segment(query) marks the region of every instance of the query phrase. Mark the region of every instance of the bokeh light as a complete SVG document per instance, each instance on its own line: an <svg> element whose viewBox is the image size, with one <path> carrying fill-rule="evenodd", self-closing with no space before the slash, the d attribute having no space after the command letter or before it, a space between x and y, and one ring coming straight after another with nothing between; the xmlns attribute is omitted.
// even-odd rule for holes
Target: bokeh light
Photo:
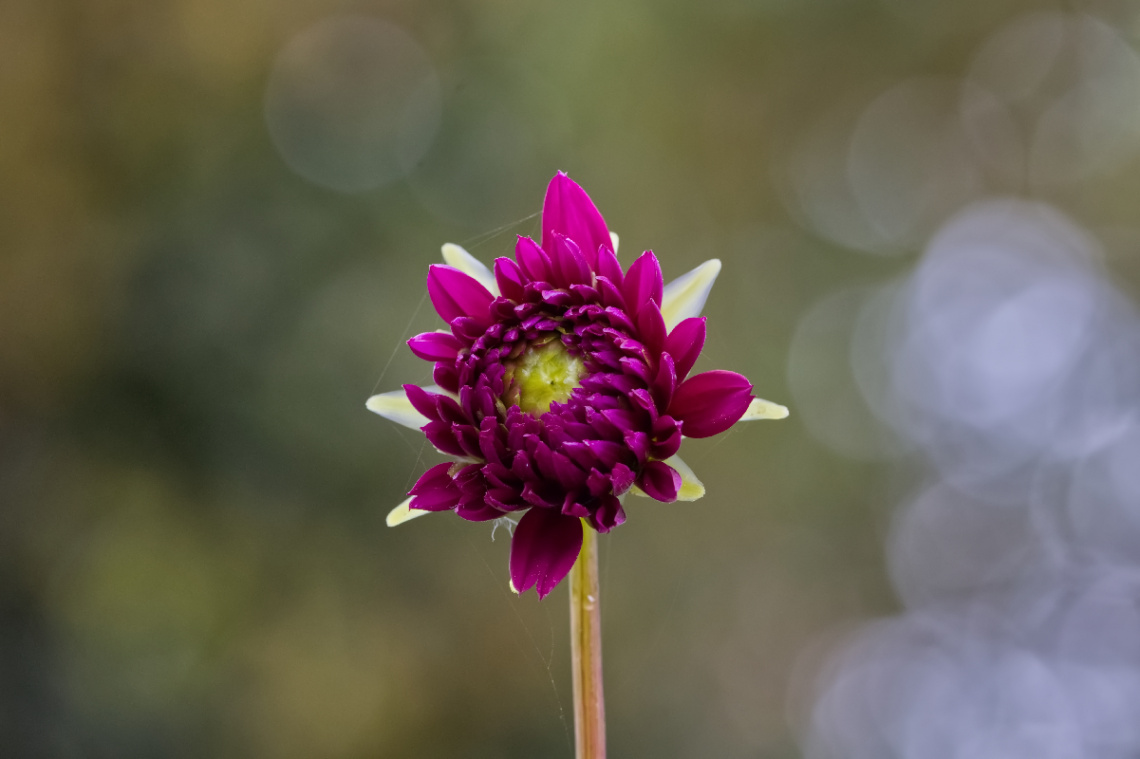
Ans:
<svg viewBox="0 0 1140 759"><path fill-rule="evenodd" d="M360 16L345 16L326 19L301 32L286 45L274 64L265 95L265 115L269 133L286 163L300 175L320 185L347 192L358 192L386 185L409 173L428 150L439 127L441 107L440 82L425 52L406 32L385 20Z"/></svg>

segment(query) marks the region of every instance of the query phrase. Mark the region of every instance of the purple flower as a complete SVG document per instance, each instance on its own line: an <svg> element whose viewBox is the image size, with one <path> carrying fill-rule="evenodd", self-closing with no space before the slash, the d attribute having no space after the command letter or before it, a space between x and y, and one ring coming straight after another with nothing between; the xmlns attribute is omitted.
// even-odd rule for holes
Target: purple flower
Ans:
<svg viewBox="0 0 1140 759"><path fill-rule="evenodd" d="M751 396L752 384L740 374L721 370L690 374L705 340L705 318L698 316L722 264L713 259L665 286L657 257L647 250L624 272L616 257L617 240L583 189L561 172L549 184L543 209L541 245L526 236L518 239L514 258L497 258L492 272L457 245L443 246L445 265L430 266L426 285L434 307L451 329L418 335L407 342L417 356L434 363L434 387L404 386L403 390L372 397L366 405L377 414L422 431L438 450L456 460L430 468L411 489L409 498L388 516L389 526L432 511L452 511L468 521L488 521L521 512L512 540L509 574L518 593L534 587L541 599L569 572L580 550L584 525L604 533L626 521L621 498L630 491L664 502L698 499L705 488L676 454L684 437L710 437L743 419L784 418L786 408Z"/></svg>

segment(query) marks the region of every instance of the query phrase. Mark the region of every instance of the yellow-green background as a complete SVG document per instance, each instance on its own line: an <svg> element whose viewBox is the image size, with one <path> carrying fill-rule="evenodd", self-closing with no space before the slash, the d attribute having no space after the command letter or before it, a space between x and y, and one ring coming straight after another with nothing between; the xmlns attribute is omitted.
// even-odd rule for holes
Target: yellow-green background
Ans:
<svg viewBox="0 0 1140 759"><path fill-rule="evenodd" d="M895 608L881 553L894 480L882 466L849 462L813 441L798 418L786 371L796 322L817 298L843 284L882 281L914 260L846 251L792 220L777 178L792 144L830 107L852 98L861 103L908 76L959 76L988 33L1035 4L1016 0L711 0L707 2L335 2L331 0L9 0L0 5L0 741L8 757L568 757L571 713L564 587L542 603L507 592L508 536L443 514L389 530L383 517L434 457L416 434L365 412L367 395L430 376L401 340L439 325L423 297L424 274L445 240L464 243L485 260L510 252L514 233L534 234L545 182L561 168L586 187L622 241L622 260L652 247L670 279L712 256L725 264L708 305L709 339L699 367L738 370L754 380L759 395L793 406L789 421L754 423L712 440L687 442L684 454L709 489L698 504L627 501L628 522L602 541L603 608L609 741L613 757L797 757L787 715L797 656L839 627ZM421 46L442 82L442 129L409 176L371 191L345 195L311 183L289 170L267 134L263 98L274 59L291 38L328 17L351 12L399 26ZM1087 219L1128 218L1140 173L1132 168L1094 200L1067 195L1068 208ZM1066 3L1099 14L1135 35L1135 3Z"/></svg>

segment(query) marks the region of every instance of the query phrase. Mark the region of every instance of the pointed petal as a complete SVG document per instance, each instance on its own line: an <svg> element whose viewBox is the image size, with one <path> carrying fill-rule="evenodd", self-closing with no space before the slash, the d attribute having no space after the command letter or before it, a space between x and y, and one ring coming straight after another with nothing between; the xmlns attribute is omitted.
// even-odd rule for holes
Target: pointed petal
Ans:
<svg viewBox="0 0 1140 759"><path fill-rule="evenodd" d="M430 420L436 422L441 421L439 400L437 396L413 384L404 384L403 388L408 400L415 410ZM448 424L455 419L447 419Z"/></svg>
<svg viewBox="0 0 1140 759"><path fill-rule="evenodd" d="M647 301L653 300L659 304L662 303L662 275L659 262L652 251L646 251L631 265L622 284L623 294L629 311L636 313Z"/></svg>
<svg viewBox="0 0 1140 759"><path fill-rule="evenodd" d="M706 317L696 317L683 320L672 329L665 342L664 350L674 358L677 380L682 382L688 375L703 348L706 336Z"/></svg>
<svg viewBox="0 0 1140 759"><path fill-rule="evenodd" d="M411 509L409 506L413 497L409 497L389 512L386 518L386 523L388 527L395 527L406 522L433 512L419 509Z"/></svg>
<svg viewBox="0 0 1140 759"><path fill-rule="evenodd" d="M638 486L650 497L662 502L672 502L676 500L682 483L681 475L669 465L659 461L647 462L637 480Z"/></svg>
<svg viewBox="0 0 1140 759"><path fill-rule="evenodd" d="M443 265L430 265L427 280L427 285L430 298L438 314L448 323L458 318L467 317L484 326L490 323L489 309L494 297L482 284L458 269Z"/></svg>
<svg viewBox="0 0 1140 759"><path fill-rule="evenodd" d="M711 259L669 283L664 289L661 309L666 323L667 329L671 330L683 320L700 315L709 293L722 267L720 259Z"/></svg>
<svg viewBox="0 0 1140 759"><path fill-rule="evenodd" d="M545 251L529 237L519 236L516 245L515 256L518 264L524 274L532 281L551 282L551 262Z"/></svg>
<svg viewBox="0 0 1140 759"><path fill-rule="evenodd" d="M696 375L688 379L678 387L668 410L668 414L681 421L683 434L687 437L694 438L708 437L724 431L741 418L750 404L752 384L746 378L737 373L721 370L715 370Z"/></svg>
<svg viewBox="0 0 1140 759"><path fill-rule="evenodd" d="M582 524L580 518L564 516L556 509L533 507L519 520L512 540L510 558L510 574L513 583L520 593L535 587L540 599L549 594L571 569L580 551L583 539Z"/></svg>
<svg viewBox="0 0 1140 759"><path fill-rule="evenodd" d="M655 405L660 409L668 408L677 384L677 377L674 362L671 356L666 353L661 356L657 372L651 384L649 389Z"/></svg>
<svg viewBox="0 0 1140 759"><path fill-rule="evenodd" d="M704 486L689 466L679 457L675 455L665 459L665 463L674 469L681 476L681 485L677 494L677 501L695 501L703 497L706 491Z"/></svg>
<svg viewBox="0 0 1140 759"><path fill-rule="evenodd" d="M542 248L548 251L553 251L554 233L561 233L577 243L591 269L596 269L599 246L611 244L610 234L602 217L584 190L563 172L558 172L548 185L542 213Z"/></svg>
<svg viewBox="0 0 1140 759"><path fill-rule="evenodd" d="M498 287L494 277L488 267L460 246L452 243L445 243L441 249L444 262L470 276L481 284L495 296L499 295Z"/></svg>
<svg viewBox="0 0 1140 759"><path fill-rule="evenodd" d="M766 419L775 420L787 418L789 414L787 407L772 402L757 398L753 398L746 411L739 421L746 421Z"/></svg>
<svg viewBox="0 0 1140 759"><path fill-rule="evenodd" d="M610 231L611 244L612 252L616 255L618 251L619 245L619 237L617 233Z"/></svg>
<svg viewBox="0 0 1140 759"><path fill-rule="evenodd" d="M431 468L424 473L411 489L410 494L413 498L409 506L413 509L421 509L429 511L443 511L453 509L458 503L462 495L461 491L450 473L454 463L446 462Z"/></svg>
<svg viewBox="0 0 1140 759"><path fill-rule="evenodd" d="M453 361L463 345L451 332L436 331L417 335L406 342L417 357L429 361Z"/></svg>
<svg viewBox="0 0 1140 759"><path fill-rule="evenodd" d="M366 407L371 411L392 421L407 427L419 430L431 421L414 408L403 389L371 396L366 403Z"/></svg>
<svg viewBox="0 0 1140 759"><path fill-rule="evenodd" d="M522 299L526 282L525 276L515 261L505 257L495 259L495 277L501 295L517 302Z"/></svg>
<svg viewBox="0 0 1140 759"><path fill-rule="evenodd" d="M579 247L573 240L555 232L552 259L552 268L555 275L555 284L561 287L568 287L575 284L590 284L592 280L592 269Z"/></svg>
<svg viewBox="0 0 1140 759"><path fill-rule="evenodd" d="M617 526L623 524L627 519L620 499L612 494L608 493L599 498L599 505L589 521L598 532L607 533Z"/></svg>
<svg viewBox="0 0 1140 759"><path fill-rule="evenodd" d="M637 310L635 319L641 341L652 357L660 354L665 344L667 335L665 325L656 301L648 300Z"/></svg>
<svg viewBox="0 0 1140 759"><path fill-rule="evenodd" d="M620 288L624 279L624 274L615 254L610 248L604 246L599 250L597 265L595 269L598 276L606 277L610 282Z"/></svg>
<svg viewBox="0 0 1140 759"><path fill-rule="evenodd" d="M419 430L431 420L416 410L414 406L408 398L405 390L401 389L372 396L366 403L366 407L371 411L390 420L411 428ZM454 400L456 396L437 385L431 385L420 388L427 393L444 395Z"/></svg>

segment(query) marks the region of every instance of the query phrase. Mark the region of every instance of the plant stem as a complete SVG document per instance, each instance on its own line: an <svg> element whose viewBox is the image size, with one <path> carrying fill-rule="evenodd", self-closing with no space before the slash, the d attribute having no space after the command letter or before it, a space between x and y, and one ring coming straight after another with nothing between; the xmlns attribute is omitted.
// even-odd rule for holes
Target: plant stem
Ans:
<svg viewBox="0 0 1140 759"><path fill-rule="evenodd" d="M570 573L570 612L576 759L605 759L605 725L601 649L600 604L598 576L598 534L583 521L583 543L579 556Z"/></svg>

